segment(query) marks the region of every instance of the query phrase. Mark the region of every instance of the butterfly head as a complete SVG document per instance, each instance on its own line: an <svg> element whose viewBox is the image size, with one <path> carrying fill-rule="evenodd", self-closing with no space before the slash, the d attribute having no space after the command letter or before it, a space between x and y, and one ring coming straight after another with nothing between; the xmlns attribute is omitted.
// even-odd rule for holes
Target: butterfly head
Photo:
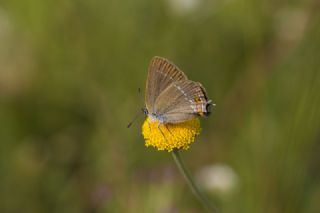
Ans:
<svg viewBox="0 0 320 213"><path fill-rule="evenodd" d="M141 109L144 114L147 115L149 114L148 109L145 107Z"/></svg>

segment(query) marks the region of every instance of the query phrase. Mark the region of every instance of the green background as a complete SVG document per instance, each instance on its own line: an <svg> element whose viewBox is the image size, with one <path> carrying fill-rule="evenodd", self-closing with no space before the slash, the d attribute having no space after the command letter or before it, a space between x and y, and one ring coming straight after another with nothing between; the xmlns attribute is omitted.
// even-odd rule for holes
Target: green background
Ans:
<svg viewBox="0 0 320 213"><path fill-rule="evenodd" d="M295 1L216 0L165 0L161 1L139 0L0 0L0 212L131 212L203 212L204 210L192 194L176 168L170 154L145 147L141 133L142 115L129 130L125 126L144 105L143 94L138 94L138 87L144 89L149 60L155 55L166 57L179 66L191 79L202 83L216 106L208 119L202 119L202 133L188 151L181 153L194 176L205 166L222 164L233 170L237 178L237 186L225 193L203 188L221 212L266 213L320 212L320 5L317 0Z"/></svg>

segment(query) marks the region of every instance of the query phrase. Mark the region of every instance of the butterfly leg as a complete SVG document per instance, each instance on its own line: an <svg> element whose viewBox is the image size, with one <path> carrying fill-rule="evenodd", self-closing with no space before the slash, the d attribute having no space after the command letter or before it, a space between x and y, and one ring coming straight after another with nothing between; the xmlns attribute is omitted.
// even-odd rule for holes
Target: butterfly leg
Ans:
<svg viewBox="0 0 320 213"><path fill-rule="evenodd" d="M166 125L164 125L166 129L171 135L172 137L173 135L168 126Z"/></svg>
<svg viewBox="0 0 320 213"><path fill-rule="evenodd" d="M159 122L158 127L158 128L160 132L166 141L168 142L168 141L160 127L161 124Z"/></svg>
<svg viewBox="0 0 320 213"><path fill-rule="evenodd" d="M150 123L148 120L149 131L151 132L151 128Z"/></svg>

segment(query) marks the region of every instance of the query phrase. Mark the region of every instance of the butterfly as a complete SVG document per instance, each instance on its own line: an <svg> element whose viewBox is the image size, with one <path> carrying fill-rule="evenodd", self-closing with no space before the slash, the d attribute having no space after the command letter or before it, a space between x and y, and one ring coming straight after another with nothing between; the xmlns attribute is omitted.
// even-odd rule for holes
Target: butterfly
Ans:
<svg viewBox="0 0 320 213"><path fill-rule="evenodd" d="M149 65L145 94L145 106L144 113L153 120L157 121L162 124L170 123L175 124L190 120L198 116L207 117L210 113L210 106L213 106L212 101L208 99L205 88L199 83L188 79L186 75L178 67L168 60L162 57L154 56Z"/></svg>

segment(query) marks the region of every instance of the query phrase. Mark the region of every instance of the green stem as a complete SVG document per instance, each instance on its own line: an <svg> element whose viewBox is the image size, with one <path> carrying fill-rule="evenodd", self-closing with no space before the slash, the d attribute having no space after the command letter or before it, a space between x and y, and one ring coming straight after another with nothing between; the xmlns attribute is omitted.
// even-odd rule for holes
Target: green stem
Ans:
<svg viewBox="0 0 320 213"><path fill-rule="evenodd" d="M209 202L207 198L200 190L195 183L193 179L185 165L178 150L173 150L172 153L172 155L177 166L187 182L193 193L208 211L208 212L215 213L217 212L216 208Z"/></svg>

